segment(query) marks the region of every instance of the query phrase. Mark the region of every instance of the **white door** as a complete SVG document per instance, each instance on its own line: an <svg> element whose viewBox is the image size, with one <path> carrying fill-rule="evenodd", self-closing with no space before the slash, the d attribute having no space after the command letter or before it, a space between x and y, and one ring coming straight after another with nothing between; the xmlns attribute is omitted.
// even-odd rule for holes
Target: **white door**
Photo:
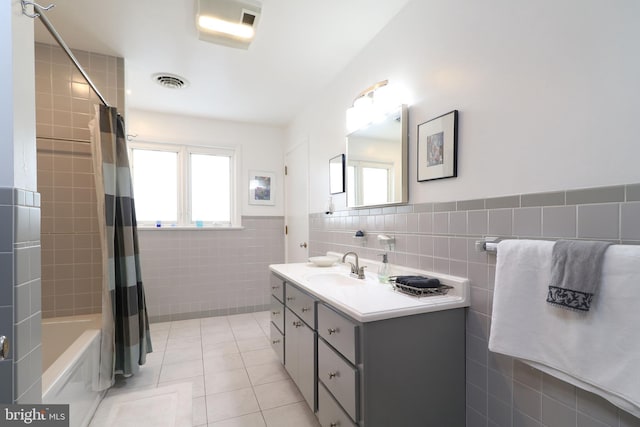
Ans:
<svg viewBox="0 0 640 427"><path fill-rule="evenodd" d="M285 180L285 224L287 232L285 239L285 245L286 251L285 256L286 262L306 262L308 258L308 215L309 197L308 192L309 186L308 181L309 177L308 141L304 140L285 154L285 165L286 169Z"/></svg>

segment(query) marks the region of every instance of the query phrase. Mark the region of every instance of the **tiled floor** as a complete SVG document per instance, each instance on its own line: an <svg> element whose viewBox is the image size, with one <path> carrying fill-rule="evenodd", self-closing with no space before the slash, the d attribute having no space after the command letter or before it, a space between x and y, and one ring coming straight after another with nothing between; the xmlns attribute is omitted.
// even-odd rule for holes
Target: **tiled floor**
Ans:
<svg viewBox="0 0 640 427"><path fill-rule="evenodd" d="M91 427L102 427L107 417L107 408L116 397L128 393L187 382L192 384L193 410L193 426L226 427L319 427L317 420L270 347L269 334L269 311L248 314L151 324L151 332L154 352L148 355L147 362L138 374L128 379L120 380L107 393L92 422Z"/></svg>

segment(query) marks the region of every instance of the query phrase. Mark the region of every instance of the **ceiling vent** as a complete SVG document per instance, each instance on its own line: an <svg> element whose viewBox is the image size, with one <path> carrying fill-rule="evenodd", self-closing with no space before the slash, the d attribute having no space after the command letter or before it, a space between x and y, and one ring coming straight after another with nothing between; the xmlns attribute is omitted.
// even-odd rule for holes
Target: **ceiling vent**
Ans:
<svg viewBox="0 0 640 427"><path fill-rule="evenodd" d="M247 49L254 38L261 11L259 4L249 0L197 0L197 7L196 26L200 40L235 48Z"/></svg>
<svg viewBox="0 0 640 427"><path fill-rule="evenodd" d="M166 88L173 89L179 89L186 88L189 84L187 80L177 75L168 73L159 73L152 75L152 79L162 86Z"/></svg>

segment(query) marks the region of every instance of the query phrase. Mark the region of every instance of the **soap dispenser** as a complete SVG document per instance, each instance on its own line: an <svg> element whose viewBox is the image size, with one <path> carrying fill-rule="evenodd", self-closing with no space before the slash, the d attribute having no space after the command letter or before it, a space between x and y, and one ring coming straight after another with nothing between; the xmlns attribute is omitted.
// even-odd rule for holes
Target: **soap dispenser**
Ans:
<svg viewBox="0 0 640 427"><path fill-rule="evenodd" d="M388 257L387 253L383 253L385 254L381 254L378 256L382 256L382 263L379 267L378 272L378 279L380 283L388 283L389 279L389 268Z"/></svg>

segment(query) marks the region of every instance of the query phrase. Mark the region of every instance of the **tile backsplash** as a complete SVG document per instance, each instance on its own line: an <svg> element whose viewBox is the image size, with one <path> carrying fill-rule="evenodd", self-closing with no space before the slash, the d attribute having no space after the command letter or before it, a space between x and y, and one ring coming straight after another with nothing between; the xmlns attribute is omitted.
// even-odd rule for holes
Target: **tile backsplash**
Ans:
<svg viewBox="0 0 640 427"><path fill-rule="evenodd" d="M605 400L561 381L514 359L488 351L488 341L491 318L496 255L476 251L474 242L486 236L506 238L557 239L561 238L605 240L625 244L640 244L640 184L519 195L482 199L340 211L332 215L317 213L310 215L310 255L322 255L328 250L342 252L353 250L363 257L374 259L380 254L389 252L389 263L470 278L471 287L471 305L467 313L467 427L572 426L640 427L640 419L620 410ZM379 244L377 235L382 233L394 236L396 241L394 251L388 251ZM366 239L355 239L354 235L357 230L365 231Z"/></svg>

